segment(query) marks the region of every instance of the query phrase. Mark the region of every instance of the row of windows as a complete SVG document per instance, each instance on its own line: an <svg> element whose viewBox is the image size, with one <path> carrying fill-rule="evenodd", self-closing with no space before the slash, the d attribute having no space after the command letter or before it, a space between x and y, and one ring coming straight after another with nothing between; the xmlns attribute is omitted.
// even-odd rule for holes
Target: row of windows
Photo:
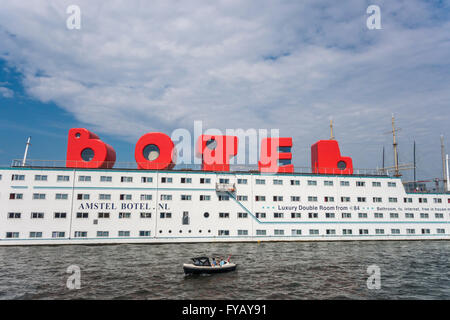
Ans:
<svg viewBox="0 0 450 320"><path fill-rule="evenodd" d="M341 235L369 235L369 229L360 229L356 230L350 229L341 229ZM87 238L89 232L85 231L74 231L74 238ZM52 238L64 238L66 233L62 231L52 231ZM5 236L9 239L12 238L20 238L20 232L6 232ZM151 237L151 230L142 230L138 232L138 237ZM273 229L273 236L283 236L287 234L284 229ZM29 233L29 238L42 238L43 232L33 231ZM130 237L131 233L130 231L122 230L117 232L117 237ZM96 237L110 237L110 232L108 231L96 231ZM303 234L303 229L291 229L291 236L299 236ZM321 234L319 229L308 229L308 235L319 235ZM230 230L218 230L218 236L230 236ZM259 229L255 231L257 236L264 236L268 235L268 231ZM374 235L383 235L388 234L385 229L375 229ZM236 234L239 236L248 236L248 230L243 229L241 230L237 230ZM411 228L406 228L404 234L411 235L416 234L416 229ZM326 229L324 235L337 235L336 229ZM423 228L417 232L424 235L431 234L431 229ZM399 229L390 229L390 235L401 235L401 230ZM445 234L445 229L441 228L436 228L436 234ZM168 233L172 233L172 230L168 230ZM192 230L188 230L188 234L192 232ZM159 230L159 234L164 231ZM181 229L178 233L182 233ZM199 229L199 233L203 232ZM210 229L207 233L211 233Z"/></svg>
<svg viewBox="0 0 450 320"><path fill-rule="evenodd" d="M16 174L12 174L14 175L11 175L11 181L24 181L25 179L25 175ZM70 176L66 175L57 175L57 181L61 182L62 181L66 181L64 182L70 181ZM48 181L48 176L46 175L35 175L34 178L35 181ZM79 181L90 181L90 176L86 177L87 176L80 176L79 179ZM86 179L89 178L89 180L83 180Z"/></svg>
<svg viewBox="0 0 450 320"><path fill-rule="evenodd" d="M355 234L353 229L341 229L341 235L368 235L370 234L368 229L363 229L355 230ZM284 235L286 234L284 229L273 229L273 235ZM291 235L294 236L302 235L302 229L291 229ZM309 235L320 235L320 229L309 229L308 232ZM218 230L218 236L229 236L230 234L229 230ZM268 235L267 230L256 230L256 236L264 236ZM325 232L326 235L336 235L336 229L326 229ZM382 235L387 234L384 229L375 229L375 235ZM391 229L389 234L396 235L402 234L401 233L400 229ZM421 234L431 234L431 229L424 228L419 230ZM416 234L416 229L407 228L405 231L405 234ZM237 235L248 235L248 230L237 230ZM441 228L436 228L436 234L445 234L445 229Z"/></svg>
<svg viewBox="0 0 450 320"><path fill-rule="evenodd" d="M281 212L273 212L273 219L282 219L290 216L293 219L298 219L302 218L302 213L298 212L291 212L289 215ZM8 212L7 217L10 219L22 219L22 213L18 212ZM63 219L67 218L67 212L55 212L52 216L56 219ZM32 212L30 217L33 219L44 219L44 212ZM118 212L118 219L126 219L131 218L131 212ZM103 219L110 218L111 216L110 212L98 212L97 217L99 219ZM76 218L89 219L89 212L76 212ZM319 213L315 212L304 213L310 219L319 219ZM172 218L172 212L160 212L160 219ZM218 218L230 218L230 212L218 212ZM140 212L140 218L152 218L152 213L150 212ZM258 219L266 219L268 215L264 212L258 212L255 214ZM185 211L183 213L183 224L189 224L189 222L184 219L189 219L189 212ZM239 212L235 215L239 218L248 218L248 212ZM340 218L347 219L353 218L351 213L341 213ZM324 217L328 219L332 219L336 218L336 214L331 212L332 213L325 213ZM373 217L377 219L381 219L385 217L385 213L374 213ZM415 219L415 213L405 213L404 216L407 219ZM430 219L430 214L428 213L420 213L420 219ZM434 213L434 217L437 219L444 219L444 213ZM392 219L398 219L400 215L397 213L389 213L389 217ZM368 213L359 212L357 216L359 218L368 218ZM211 215L207 211L203 215L206 219Z"/></svg>
<svg viewBox="0 0 450 320"><path fill-rule="evenodd" d="M33 193L32 200L46 200L46 194L42 193ZM68 200L68 194L58 193L54 195L56 200ZM140 194L140 201L152 201L152 195L150 194ZM160 200L165 201L172 201L174 196L166 194L160 194ZM10 193L9 199L23 199L23 193ZM90 200L90 194L77 194L77 200ZM122 200L132 200L132 194L120 194L119 199ZM99 194L99 200L111 200L111 194ZM209 195L199 195L199 201L211 201L211 196ZM258 195L254 197L256 202L266 202L266 196ZM180 200L184 201L188 201L192 200L192 195L181 195ZM218 201L227 201L230 199L228 195L218 195ZM299 196L290 196L290 202L301 202L301 197ZM248 196L244 195L237 195L237 201L248 201ZM284 196L273 196L272 199L275 202L280 202L284 201ZM324 202L335 202L335 198L331 196L325 196L323 199ZM318 196L308 196L308 202L318 202ZM367 203L367 197L357 197L356 200L360 203ZM340 199L341 202L351 202L351 197L342 196ZM373 197L373 203L382 203L383 201L381 197ZM391 203L397 203L399 199L391 197L387 200ZM433 198L434 203L442 203L442 198ZM404 203L412 203L412 198L404 198ZM426 203L427 198L419 198L419 203ZM448 201L450 202L450 197Z"/></svg>
<svg viewBox="0 0 450 320"><path fill-rule="evenodd" d="M92 176L81 175L77 177L79 182L92 182ZM10 177L12 181L24 181L26 175L14 174ZM133 177L127 176L120 176L120 182L129 183L133 182ZM34 178L35 181L48 181L48 175L35 175ZM61 181L65 182L70 181L70 176L66 175L57 175L57 181ZM112 182L112 176L100 176L100 182ZM147 177L141 177L141 183L153 183L153 177ZM173 183L173 178L171 177L161 177L161 183ZM182 177L180 180L181 183L192 183L192 178ZM212 179L208 178L200 178L200 183L205 184L210 184Z"/></svg>
<svg viewBox="0 0 450 320"><path fill-rule="evenodd" d="M33 193L32 200L46 200L46 194L42 193ZM58 193L54 195L56 200L68 200L68 194ZM140 201L152 201L152 195L150 194L140 194ZM174 196L166 194L160 194L160 200L165 201L172 201ZM23 199L23 193L10 193L9 199ZM90 200L90 194L77 194L77 200ZM132 200L132 194L120 194L119 199L122 200ZM111 194L99 194L99 200L111 200ZM199 201L211 201L211 196L209 195L199 195ZM255 196L255 201L260 202L266 202L266 196L260 195ZM227 201L230 199L228 195L218 195L218 201ZM299 196L290 196L290 202L301 202L301 197ZM248 196L244 195L237 195L237 201L248 201ZM272 199L275 202L280 202L284 201L284 196L273 196ZM192 195L181 195L180 200L187 201L192 200ZM325 196L323 202L335 202L335 198L331 196ZM308 196L308 202L318 202L318 196ZM367 203L367 197L357 197L356 200L360 203ZM342 196L340 199L341 202L351 202L351 197ZM381 197L373 197L373 203L382 203L383 201ZM388 199L389 203L397 203L399 199L391 197ZM433 198L434 203L442 203L442 198ZM404 203L412 203L412 198L404 198ZM427 198L419 198L419 203L426 203ZM448 201L450 202L450 197Z"/></svg>
<svg viewBox="0 0 450 320"><path fill-rule="evenodd" d="M273 218L284 218L289 216L294 219L302 218L302 213L298 212L292 212L287 214L280 212L273 212ZM315 212L304 213L310 219L319 219L319 213ZM257 218L262 219L268 218L266 212L256 212L255 214ZM336 213L325 213L324 216L328 219L332 219L336 218ZM352 218L352 213L341 213L340 215L343 219L347 219ZM381 219L385 217L385 213L374 213L374 218ZM389 217L393 219L399 219L399 213L390 213ZM436 219L443 219L445 214L441 213L435 213L434 215ZM414 219L415 217L414 213L405 213L405 218ZM426 219L430 218L430 215L427 213L421 213L419 218ZM229 213L219 213L219 218L229 218ZM368 218L368 213L358 213L358 218ZM238 213L238 218L247 218L247 213Z"/></svg>
<svg viewBox="0 0 450 320"><path fill-rule="evenodd" d="M22 219L22 213L18 212L8 212L7 216L9 220L10 219ZM67 219L67 213L65 212L53 212L53 219ZM44 212L33 212L29 215L31 219L44 219ZM99 212L97 216L99 220L105 218L110 218L110 212ZM126 218L131 218L131 212L121 212L117 215L119 219ZM89 218L89 212L76 212L76 218ZM151 212L140 212L140 218L151 218L152 214ZM161 213L161 215L166 215L169 217L171 216L171 213ZM163 216L161 217L167 217Z"/></svg>
<svg viewBox="0 0 450 320"><path fill-rule="evenodd" d="M316 180L307 180L307 186L318 186L318 181ZM255 184L260 185L266 185L266 179L255 179ZM324 180L323 183L324 186L334 186L334 180ZM272 179L273 185L283 185L283 180L279 179ZM363 181L356 181L355 184L358 187L365 187L367 182ZM297 186L301 185L300 180L290 180L290 185L295 185ZM375 181L371 183L373 187L381 187L382 185L380 181ZM345 187L350 186L350 181L340 181L340 185ZM387 185L389 187L396 187L398 183L394 182L388 182ZM238 179L238 184L247 184L247 179ZM245 180L245 183L240 181Z"/></svg>
<svg viewBox="0 0 450 320"><path fill-rule="evenodd" d="M52 238L64 238L66 234L64 231L52 231ZM33 231L29 233L29 238L43 238L43 232ZM76 238L83 238L87 237L88 233L87 231L75 231L74 236ZM138 232L139 237L151 237L151 231L147 230L143 230ZM19 238L20 234L19 232L6 232L6 238ZM97 231L96 234L97 237L109 237L109 231ZM130 237L130 231L118 231L117 236L120 237Z"/></svg>
<svg viewBox="0 0 450 320"><path fill-rule="evenodd" d="M11 175L11 181L25 181L25 175L18 174ZM83 182L91 182L93 177L85 175L78 176L78 181ZM48 181L48 175L34 175L34 181ZM129 176L121 176L119 181L129 183L133 182L133 177ZM70 176L66 175L57 175L57 181L70 181ZM192 183L192 178L188 177L180 177L180 183L187 184ZM100 176L100 182L112 182L112 176ZM141 183L153 183L153 178L151 177L141 177ZM161 177L161 183L173 183L173 178L171 177ZM209 178L200 178L200 184L211 184L211 179ZM318 181L316 180L307 180L307 186L318 186ZM326 180L322 182L324 186L334 186L334 180ZM258 185L266 185L266 179L255 179L255 183ZM283 179L272 179L273 185L283 185ZM237 184L248 184L248 179L242 178L237 179ZM356 181L355 185L359 187L366 187L366 181ZM218 183L230 183L230 179L226 178L220 178ZM383 185L378 181L372 181L372 187L380 187ZM300 180L289 180L290 185L300 185ZM340 186L350 186L350 181L340 181ZM396 182L388 182L387 187L395 187L397 186Z"/></svg>

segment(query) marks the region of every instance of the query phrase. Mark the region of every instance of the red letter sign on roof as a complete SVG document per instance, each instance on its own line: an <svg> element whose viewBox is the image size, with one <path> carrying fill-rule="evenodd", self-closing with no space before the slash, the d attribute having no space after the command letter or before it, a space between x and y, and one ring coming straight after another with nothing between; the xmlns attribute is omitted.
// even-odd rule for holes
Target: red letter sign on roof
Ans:
<svg viewBox="0 0 450 320"><path fill-rule="evenodd" d="M279 173L278 172L290 173L294 172L294 166L291 164L279 165L278 162L280 160L289 160L289 163L292 158L292 153L289 151L292 146L292 137L286 138L266 138L262 139L261 143L260 156L260 160L258 163L260 173L261 172ZM285 152L280 152L280 148L286 148Z"/></svg>
<svg viewBox="0 0 450 320"><path fill-rule="evenodd" d="M229 159L237 154L238 148L238 138L235 136L213 135L202 135L198 138L197 145L197 156L202 158L202 170L207 171L230 171Z"/></svg>
<svg viewBox="0 0 450 320"><path fill-rule="evenodd" d="M73 128L69 130L68 139L68 143L66 159L66 167L77 168L111 168L115 165L116 155L115 150L109 145L100 140L97 135L84 128Z"/></svg>
<svg viewBox="0 0 450 320"><path fill-rule="evenodd" d="M352 158L348 157L342 157L340 153L338 142L335 140L321 140L311 146L312 173L329 174L344 174L348 175L353 174L353 167Z"/></svg>
<svg viewBox="0 0 450 320"><path fill-rule="evenodd" d="M138 141L135 148L135 159L137 163L138 169L153 170L157 170L172 169L175 165L174 143L168 135L158 132L151 132L153 133L148 133L142 136Z"/></svg>

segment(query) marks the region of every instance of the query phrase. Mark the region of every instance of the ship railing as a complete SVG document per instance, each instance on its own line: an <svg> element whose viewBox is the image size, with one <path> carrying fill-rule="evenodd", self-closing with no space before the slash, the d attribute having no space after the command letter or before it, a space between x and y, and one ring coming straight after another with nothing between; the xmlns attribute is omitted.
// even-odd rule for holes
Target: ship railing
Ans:
<svg viewBox="0 0 450 320"><path fill-rule="evenodd" d="M101 168L108 169L132 169L136 170L140 167L144 167L148 163L126 162L119 162L71 161L69 166L66 166L66 160L39 160L27 159L25 163L20 159L16 159L11 162L11 167L47 168L93 168L101 166ZM315 168L298 166L294 166L294 174L301 174L334 175L349 175L344 172L336 168ZM386 170L374 169L353 169L353 175L368 176L391 176L393 173ZM258 165L252 165L230 164L229 167L229 172L241 173L260 173ZM202 167L201 163L186 164L184 163L178 163L171 169L166 170L189 171L202 171ZM156 165L156 169L164 169L168 166L165 164L161 164L160 166Z"/></svg>

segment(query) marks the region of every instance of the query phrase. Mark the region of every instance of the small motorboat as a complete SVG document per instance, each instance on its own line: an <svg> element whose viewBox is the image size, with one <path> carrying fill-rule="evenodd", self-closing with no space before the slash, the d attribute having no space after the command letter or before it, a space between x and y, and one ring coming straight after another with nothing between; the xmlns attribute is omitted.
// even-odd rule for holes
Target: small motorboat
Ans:
<svg viewBox="0 0 450 320"><path fill-rule="evenodd" d="M192 264L183 264L183 267L185 274L206 274L221 273L228 272L236 270L237 264L232 263L227 260L223 266L212 266L210 262L208 257L195 257L197 258L192 258L193 262Z"/></svg>

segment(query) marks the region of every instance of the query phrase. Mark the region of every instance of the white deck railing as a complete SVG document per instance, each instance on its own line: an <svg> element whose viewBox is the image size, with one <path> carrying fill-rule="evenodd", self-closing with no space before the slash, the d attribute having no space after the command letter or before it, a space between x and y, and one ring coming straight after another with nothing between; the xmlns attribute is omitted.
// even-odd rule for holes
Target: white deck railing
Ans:
<svg viewBox="0 0 450 320"><path fill-rule="evenodd" d="M26 160L25 165L21 159L16 159L11 162L11 167L21 167L44 168L66 168L66 160ZM299 174L317 174L330 175L337 175L342 174L342 171L336 168L318 168L313 170L311 167L294 166L294 173ZM353 175L370 176L391 176L392 172L387 170L373 169L353 169ZM230 172L241 172L258 173L259 169L257 165L248 165L230 164ZM118 169L138 169L138 164L135 162L115 162L105 165L109 168ZM202 171L201 164L176 164L172 170L185 171ZM87 168L87 163L92 164L92 161L88 162L81 161L78 163L72 161L75 167L80 168ZM165 166L161 165L161 169Z"/></svg>

